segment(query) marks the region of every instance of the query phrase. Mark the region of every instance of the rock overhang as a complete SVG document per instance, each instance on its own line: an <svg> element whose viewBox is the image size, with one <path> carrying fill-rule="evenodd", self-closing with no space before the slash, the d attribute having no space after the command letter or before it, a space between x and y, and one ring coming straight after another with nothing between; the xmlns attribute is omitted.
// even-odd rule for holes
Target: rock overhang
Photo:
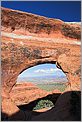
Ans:
<svg viewBox="0 0 82 122"><path fill-rule="evenodd" d="M2 54L2 82L3 86L5 89L7 88L9 92L11 88L12 88L16 81L16 79L19 73L23 71L25 69L32 66L43 63L54 62L54 63L57 62L61 67L64 72L66 72L67 78L68 76L69 81L71 81L71 75L73 76L74 74L74 79L79 76L77 74L75 77L74 73L79 69L80 65L80 44L81 46L80 38L81 32L80 27L80 23L76 24L77 23L72 24L68 24L60 20L56 19L51 19L44 17L19 11L3 8L2 9L2 32L1 30L2 36L2 42L1 46Z"/></svg>

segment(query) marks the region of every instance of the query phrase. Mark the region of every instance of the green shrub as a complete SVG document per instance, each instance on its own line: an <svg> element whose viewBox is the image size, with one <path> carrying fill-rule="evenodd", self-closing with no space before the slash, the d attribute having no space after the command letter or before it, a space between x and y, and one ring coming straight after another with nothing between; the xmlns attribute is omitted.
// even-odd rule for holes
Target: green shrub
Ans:
<svg viewBox="0 0 82 122"><path fill-rule="evenodd" d="M54 104L49 100L40 100L37 105L32 109L35 110L36 110L44 108L54 107Z"/></svg>

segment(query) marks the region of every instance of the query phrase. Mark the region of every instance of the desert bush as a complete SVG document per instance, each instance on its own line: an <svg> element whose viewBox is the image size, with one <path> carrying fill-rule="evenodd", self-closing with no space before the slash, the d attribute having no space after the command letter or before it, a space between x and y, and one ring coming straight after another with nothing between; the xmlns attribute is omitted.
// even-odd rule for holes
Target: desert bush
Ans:
<svg viewBox="0 0 82 122"><path fill-rule="evenodd" d="M54 104L49 100L40 100L38 103L33 109L34 110L42 109L43 108L54 107Z"/></svg>

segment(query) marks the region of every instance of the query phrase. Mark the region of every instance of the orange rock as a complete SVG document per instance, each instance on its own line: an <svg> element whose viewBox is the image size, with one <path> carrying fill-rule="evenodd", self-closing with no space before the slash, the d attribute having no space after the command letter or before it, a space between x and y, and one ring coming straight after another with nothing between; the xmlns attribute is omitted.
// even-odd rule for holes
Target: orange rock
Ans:
<svg viewBox="0 0 82 122"><path fill-rule="evenodd" d="M64 71L70 83L70 89L72 90L80 90L80 84L81 70L80 72L81 65L80 61L81 53L80 49L81 43L81 32L80 23L70 24L72 23L67 23L57 19L52 19L31 14L19 11L4 8L0 8L2 9L1 16L1 30L2 39L1 48L1 66L2 72L1 76L2 82L2 96L5 96L9 99L10 96L8 96L16 82L18 76L21 72L30 67L34 66L38 64L49 63L56 63L57 67ZM37 96L32 99L38 98L39 94L37 97L38 92L43 96L47 93L42 91L38 90L35 90L31 91L30 95L28 95L29 99L31 98L31 93L32 95ZM26 96L25 97L20 100L23 102ZM69 90L69 87L68 89L65 91ZM25 92L21 94L25 94ZM18 97L20 96L18 93Z"/></svg>

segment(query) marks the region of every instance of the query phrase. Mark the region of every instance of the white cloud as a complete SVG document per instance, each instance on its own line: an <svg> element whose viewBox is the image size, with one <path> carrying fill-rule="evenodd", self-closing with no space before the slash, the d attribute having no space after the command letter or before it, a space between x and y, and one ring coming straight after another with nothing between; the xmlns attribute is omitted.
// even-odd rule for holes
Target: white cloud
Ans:
<svg viewBox="0 0 82 122"><path fill-rule="evenodd" d="M56 69L50 68L52 69L40 69L33 71L36 73L53 73L61 69Z"/></svg>

